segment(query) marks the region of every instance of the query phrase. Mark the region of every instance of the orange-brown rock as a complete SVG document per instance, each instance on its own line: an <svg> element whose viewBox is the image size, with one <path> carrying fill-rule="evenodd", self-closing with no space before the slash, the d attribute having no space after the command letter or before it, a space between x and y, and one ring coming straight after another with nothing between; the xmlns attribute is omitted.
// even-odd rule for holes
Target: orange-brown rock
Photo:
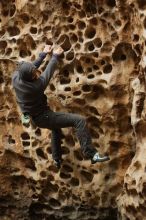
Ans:
<svg viewBox="0 0 146 220"><path fill-rule="evenodd" d="M146 220L146 180L145 176L146 168L146 133L145 110L145 37L146 19L145 14L146 4L145 0L60 0L43 0L0 0L0 7L0 130L0 220L49 220L62 219L71 220L75 219L84 220L91 220L96 219L101 220ZM89 161L83 159L77 139L72 129L63 129L62 149L64 161L60 172L54 167L51 155L50 138L50 131L43 129L22 126L20 119L21 114L16 102L14 93L11 83L11 76L19 61L24 60L31 61L35 59L43 48L45 44L62 45L65 52L62 60L46 91L49 104L54 111L64 111L78 113L86 117L93 140L94 146L102 153L108 153L112 156L110 161L102 164L91 165ZM48 56L40 69L43 71L49 59Z"/></svg>

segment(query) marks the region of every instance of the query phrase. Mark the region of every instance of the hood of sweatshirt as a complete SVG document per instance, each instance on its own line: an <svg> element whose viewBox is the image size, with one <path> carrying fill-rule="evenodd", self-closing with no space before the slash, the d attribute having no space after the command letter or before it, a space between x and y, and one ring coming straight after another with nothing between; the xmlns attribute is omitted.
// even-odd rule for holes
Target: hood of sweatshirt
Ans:
<svg viewBox="0 0 146 220"><path fill-rule="evenodd" d="M19 73L19 77L23 80L31 82L32 80L32 72L35 68L36 70L36 66L31 63L27 62L23 62L25 61L21 62L18 69Z"/></svg>

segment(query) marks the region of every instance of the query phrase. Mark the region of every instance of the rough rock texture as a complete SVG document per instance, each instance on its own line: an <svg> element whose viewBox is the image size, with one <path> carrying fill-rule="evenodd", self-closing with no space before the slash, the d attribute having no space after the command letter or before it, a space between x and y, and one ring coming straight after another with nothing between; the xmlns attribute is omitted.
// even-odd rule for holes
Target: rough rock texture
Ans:
<svg viewBox="0 0 146 220"><path fill-rule="evenodd" d="M127 220L139 220L146 219L146 179L145 175L146 169L146 146L145 97L145 37L146 19L145 14L146 0L70 0L66 1L52 0L0 0L0 7L0 119L0 219L5 220L27 220L62 219L114 220L118 219ZM94 145L101 153L108 153L112 156L109 163L90 165L90 161L84 160L81 154L79 144L72 129L63 129L62 147L64 161L60 172L54 167L51 155L50 138L51 133L47 130L41 130L30 125L28 128L22 126L20 119L20 113L16 103L11 83L11 75L16 66L18 61L24 59L29 61L34 60L42 49L45 43L61 44L65 51L62 61L46 92L48 96L48 101L55 111L63 111L79 113L87 118ZM42 65L42 71L50 57Z"/></svg>

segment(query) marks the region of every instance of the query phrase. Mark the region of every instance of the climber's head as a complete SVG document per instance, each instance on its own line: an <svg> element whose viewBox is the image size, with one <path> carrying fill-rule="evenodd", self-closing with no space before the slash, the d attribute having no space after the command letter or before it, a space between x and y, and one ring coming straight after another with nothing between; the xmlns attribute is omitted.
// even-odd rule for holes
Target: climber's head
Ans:
<svg viewBox="0 0 146 220"><path fill-rule="evenodd" d="M31 82L35 80L39 77L40 73L39 69L38 71L36 67L36 66L31 63L27 62L21 62L18 69L20 78L23 80Z"/></svg>

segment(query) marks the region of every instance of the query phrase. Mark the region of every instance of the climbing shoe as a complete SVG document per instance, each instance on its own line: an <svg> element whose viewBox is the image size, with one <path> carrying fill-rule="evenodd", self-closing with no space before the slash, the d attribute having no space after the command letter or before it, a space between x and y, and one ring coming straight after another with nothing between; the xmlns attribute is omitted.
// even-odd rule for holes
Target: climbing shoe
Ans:
<svg viewBox="0 0 146 220"><path fill-rule="evenodd" d="M62 160L60 159L56 160L54 160L54 164L59 170L61 167Z"/></svg>
<svg viewBox="0 0 146 220"><path fill-rule="evenodd" d="M22 114L21 117L21 121L24 126L29 127L30 121L30 116L27 114Z"/></svg>
<svg viewBox="0 0 146 220"><path fill-rule="evenodd" d="M94 164L97 162L104 162L110 160L109 156L103 156L103 157L99 155L98 151L97 154L96 152L91 160L91 163Z"/></svg>

